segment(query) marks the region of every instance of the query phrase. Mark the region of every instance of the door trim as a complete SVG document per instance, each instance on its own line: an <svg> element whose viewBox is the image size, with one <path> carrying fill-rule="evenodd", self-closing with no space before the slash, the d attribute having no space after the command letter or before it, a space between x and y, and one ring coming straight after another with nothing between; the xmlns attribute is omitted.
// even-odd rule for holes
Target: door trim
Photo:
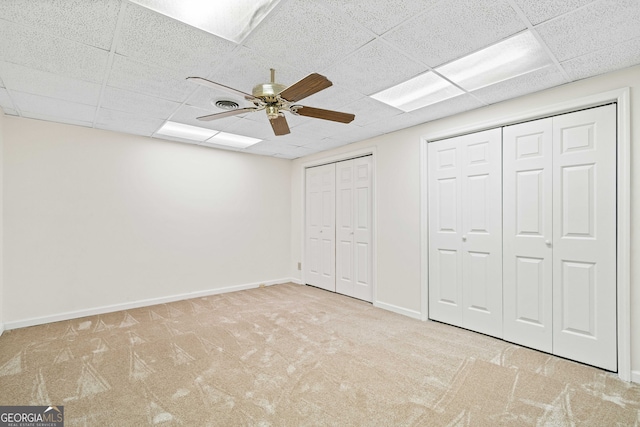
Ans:
<svg viewBox="0 0 640 427"><path fill-rule="evenodd" d="M631 121L630 110L630 87L622 88L574 99L508 116L423 135L420 144L421 250L421 308L420 319L428 320L428 249L429 245L428 230L427 146L429 142L503 126L598 106L613 102L617 103L617 256L616 264L617 278L617 335L618 375L622 380L631 381L631 357L630 258L631 205L630 154L631 137L630 128Z"/></svg>
<svg viewBox="0 0 640 427"><path fill-rule="evenodd" d="M306 235L306 169L331 163L335 163L360 157L372 155L372 201L371 199L372 207L372 266L371 270L372 278L372 302L374 306L378 306L377 295L377 205L377 175L376 171L377 147L373 146L362 149L355 150L331 156L324 157L302 163L299 170L301 186L301 205L302 216L303 220L301 224L301 259L303 263L306 255L305 245ZM301 271L301 283L306 286L305 268L303 267Z"/></svg>

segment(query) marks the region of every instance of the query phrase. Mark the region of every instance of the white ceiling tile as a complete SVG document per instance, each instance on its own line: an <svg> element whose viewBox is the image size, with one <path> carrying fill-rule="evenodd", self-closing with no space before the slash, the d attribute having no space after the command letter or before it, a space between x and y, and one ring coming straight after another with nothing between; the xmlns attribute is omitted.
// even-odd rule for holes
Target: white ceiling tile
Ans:
<svg viewBox="0 0 640 427"><path fill-rule="evenodd" d="M302 146L307 145L312 142L319 140L323 138L323 136L312 132L312 130L306 130L303 125L295 128L291 128L291 134L281 135L277 136L272 133L268 138L266 138L265 142L272 142L276 144L285 144L298 146Z"/></svg>
<svg viewBox="0 0 640 427"><path fill-rule="evenodd" d="M239 120L225 130L227 132L260 139L264 139L271 136L273 134L273 130L267 119L266 114L263 121L257 121L245 119ZM261 114L259 112L252 114Z"/></svg>
<svg viewBox="0 0 640 427"><path fill-rule="evenodd" d="M382 37L410 55L428 65L434 67L472 52L516 33L527 28L506 0L454 0L441 2L426 13L401 25Z"/></svg>
<svg viewBox="0 0 640 427"><path fill-rule="evenodd" d="M302 146L291 146L290 148L284 149L280 149L277 154L295 155L294 159L295 158L302 157L311 153L315 152L315 150L311 148Z"/></svg>
<svg viewBox="0 0 640 427"><path fill-rule="evenodd" d="M342 15L337 14L322 5L306 0L290 0L285 7L280 7L264 20L248 38L244 45L279 63L285 63L309 72L320 72L326 67L344 57L349 53L373 39L373 35L365 30L353 25L353 21Z"/></svg>
<svg viewBox="0 0 640 427"><path fill-rule="evenodd" d="M268 155L270 156L275 154L279 151L274 147L270 147L269 142L263 142L251 146L246 148L244 151L249 153L263 155Z"/></svg>
<svg viewBox="0 0 640 427"><path fill-rule="evenodd" d="M11 99L7 90L3 88L0 88L0 107L2 107L5 111L5 112L10 109L14 111L15 107L12 100Z"/></svg>
<svg viewBox="0 0 640 427"><path fill-rule="evenodd" d="M367 95L372 94L409 79L428 70L426 66L419 64L398 51L389 44L380 39L376 39L362 47L345 60L327 70L331 76L331 80L339 85Z"/></svg>
<svg viewBox="0 0 640 427"><path fill-rule="evenodd" d="M278 153L289 152L303 145L297 145L289 144L280 140L272 140L270 141L263 141L251 146L246 149L248 151L252 150L256 152L261 152L265 153L267 152Z"/></svg>
<svg viewBox="0 0 640 427"><path fill-rule="evenodd" d="M289 86L305 77L306 73L301 69L287 65L279 59L269 58L259 54L262 52L249 49L243 46L234 51L233 55L223 61L218 61L208 75L209 80L214 81L249 94L251 94L253 87L259 84L270 82L270 68L276 69L275 78L276 82L284 85Z"/></svg>
<svg viewBox="0 0 640 427"><path fill-rule="evenodd" d="M535 25L583 6L594 1L595 0L564 0L560 1L556 0L537 0L533 1L529 0L514 0L517 5L523 12L531 23L531 24Z"/></svg>
<svg viewBox="0 0 640 427"><path fill-rule="evenodd" d="M279 158L292 160L298 158L295 154L284 154L276 153L278 154L274 154L273 157Z"/></svg>
<svg viewBox="0 0 640 427"><path fill-rule="evenodd" d="M107 86L104 90L102 99L101 106L108 109L134 113L144 117L162 119L168 118L181 105L178 103L142 94L111 87Z"/></svg>
<svg viewBox="0 0 640 427"><path fill-rule="evenodd" d="M101 86L99 84L71 78L7 62L0 62L0 73L7 85L12 90L36 94L43 96L96 106L100 95Z"/></svg>
<svg viewBox="0 0 640 427"><path fill-rule="evenodd" d="M164 121L159 119L151 119L142 117L136 114L100 108L96 120L95 128L112 130L121 132L147 136L151 136L154 132L160 128Z"/></svg>
<svg viewBox="0 0 640 427"><path fill-rule="evenodd" d="M75 120L83 122L92 122L95 114L96 108L95 106L86 105L58 99L50 98L38 95L22 92L12 91L11 94L16 107L25 116L30 113L56 118Z"/></svg>
<svg viewBox="0 0 640 427"><path fill-rule="evenodd" d="M539 34L560 62L615 45L634 38L640 37L640 0L604 0L593 3L581 9L545 23L536 28Z"/></svg>
<svg viewBox="0 0 640 427"><path fill-rule="evenodd" d="M196 89L192 83L188 81L179 73L173 70L137 62L119 55L115 55L110 75L109 74L108 85L114 87L173 101L182 102Z"/></svg>
<svg viewBox="0 0 640 427"><path fill-rule="evenodd" d="M87 127L91 127L93 122L79 120L72 117L68 117L52 116L49 115L30 112L23 112L22 116L26 118L48 121L59 123L71 124L72 125Z"/></svg>
<svg viewBox="0 0 640 427"><path fill-rule="evenodd" d="M422 121L418 118L407 113L404 113L392 116L385 120L370 124L366 127L378 131L382 133L388 133L402 129L420 124Z"/></svg>
<svg viewBox="0 0 640 427"><path fill-rule="evenodd" d="M0 105L0 109L5 115L18 116L19 116L18 112L14 109L8 108L6 108Z"/></svg>
<svg viewBox="0 0 640 427"><path fill-rule="evenodd" d="M339 85L334 85L326 89L308 97L302 100L301 103L305 105L320 108L334 110L339 110L344 106L352 103L365 97L363 94ZM330 72L325 75L331 82L332 76Z"/></svg>
<svg viewBox="0 0 640 427"><path fill-rule="evenodd" d="M619 69L629 67L640 63L640 37L618 45L572 59L561 63L562 66L572 80L577 80Z"/></svg>
<svg viewBox="0 0 640 427"><path fill-rule="evenodd" d="M116 51L119 54L149 63L178 70L182 73L184 78L194 74L203 76L210 72L214 61L235 48L236 44L135 4L128 4L126 9L125 16L119 42Z"/></svg>
<svg viewBox="0 0 640 427"><path fill-rule="evenodd" d="M197 117L205 116L213 113L210 111L197 108L192 106L184 105L176 113L171 116L171 121L177 122L200 127L221 131L226 131L237 122L241 120L242 116L233 116L210 121L203 121L197 120Z"/></svg>
<svg viewBox="0 0 640 427"><path fill-rule="evenodd" d="M469 94L465 94L416 110L407 113L417 118L423 123L459 113L481 107L485 105Z"/></svg>
<svg viewBox="0 0 640 427"><path fill-rule="evenodd" d="M347 145L350 143L332 138L326 138L319 141L314 142L306 146L315 149L319 151L329 150L335 148Z"/></svg>
<svg viewBox="0 0 640 427"><path fill-rule="evenodd" d="M48 0L2 0L0 4L0 16L9 21L33 27L50 34L108 50L111 45L120 7L121 0L94 0L88 1L68 0L64 1Z"/></svg>
<svg viewBox="0 0 640 427"><path fill-rule="evenodd" d="M9 22L0 20L0 61L10 62L64 76L86 81L101 83L103 79L109 52L80 43L55 37L49 34Z"/></svg>
<svg viewBox="0 0 640 427"><path fill-rule="evenodd" d="M426 10L438 2L439 0L354 0L350 1L338 0L321 0L321 1L346 14L350 17L375 33L380 35L408 19L417 15Z"/></svg>
<svg viewBox="0 0 640 427"><path fill-rule="evenodd" d="M353 124L347 124L318 119L313 119L290 130L301 136L305 135L313 135L313 139L320 139L345 132Z"/></svg>
<svg viewBox="0 0 640 427"><path fill-rule="evenodd" d="M226 111L215 106L214 105L215 101L222 100L228 100L236 102L242 108L255 106L251 102L247 101L238 95L232 95L227 92L206 87L193 85L198 88L193 92L187 101L187 104L196 107L207 110L212 113L219 112L223 112Z"/></svg>
<svg viewBox="0 0 640 427"><path fill-rule="evenodd" d="M343 141L349 143L360 141L372 138L383 134L384 132L380 130L369 127L352 126L344 132L337 134L335 134L332 138L339 141Z"/></svg>
<svg viewBox="0 0 640 427"><path fill-rule="evenodd" d="M540 69L536 70L496 84L488 86L472 92L480 100L488 104L493 104L508 99L545 89L565 83L566 80L556 65L551 65Z"/></svg>
<svg viewBox="0 0 640 427"><path fill-rule="evenodd" d="M354 125L362 126L383 120L388 120L389 118L402 113L402 111L386 104L371 98L366 97L343 107L343 112L355 114L355 119L350 123Z"/></svg>

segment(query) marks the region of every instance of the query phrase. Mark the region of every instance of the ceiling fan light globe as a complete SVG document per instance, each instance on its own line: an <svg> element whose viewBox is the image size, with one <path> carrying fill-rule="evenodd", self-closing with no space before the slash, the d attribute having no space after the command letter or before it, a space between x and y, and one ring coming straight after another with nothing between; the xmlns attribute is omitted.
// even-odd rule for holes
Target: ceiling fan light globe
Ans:
<svg viewBox="0 0 640 427"><path fill-rule="evenodd" d="M267 115L270 120L273 120L279 117L280 113L278 107L274 105L271 105L266 107L266 111Z"/></svg>

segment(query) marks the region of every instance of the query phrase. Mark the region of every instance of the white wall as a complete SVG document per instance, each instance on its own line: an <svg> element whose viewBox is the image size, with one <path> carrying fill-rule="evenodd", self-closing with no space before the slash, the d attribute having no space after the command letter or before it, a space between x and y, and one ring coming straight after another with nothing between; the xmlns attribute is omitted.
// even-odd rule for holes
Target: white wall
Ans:
<svg viewBox="0 0 640 427"><path fill-rule="evenodd" d="M435 121L294 161L292 172L292 266L302 259L301 243L303 228L303 177L302 168L305 163L372 146L377 147L376 169L377 225L377 302L387 306L395 306L407 312L419 312L421 299L420 268L420 140L423 136L530 111L534 109L627 86L631 87L631 153L631 189L632 219L631 254L632 368L635 373L635 381L640 381L640 268L640 227L636 226L640 221L640 178L637 169L640 165L640 121L638 110L640 103L640 66L623 70L565 85ZM301 277L299 272L295 271L297 279Z"/></svg>
<svg viewBox="0 0 640 427"><path fill-rule="evenodd" d="M4 198L4 261L5 326L14 327L51 319L65 313L74 313L131 303L270 281L281 281L290 277L290 161L202 147L67 125L20 118L4 117Z"/></svg>

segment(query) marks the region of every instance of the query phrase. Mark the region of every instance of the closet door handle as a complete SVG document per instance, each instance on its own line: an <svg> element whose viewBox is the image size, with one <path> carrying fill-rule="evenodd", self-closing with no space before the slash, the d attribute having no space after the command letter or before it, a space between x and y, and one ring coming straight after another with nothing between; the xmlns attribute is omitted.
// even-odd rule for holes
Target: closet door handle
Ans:
<svg viewBox="0 0 640 427"><path fill-rule="evenodd" d="M550 240L545 240L545 244L547 247L551 247L551 243L552 244Z"/></svg>
<svg viewBox="0 0 640 427"><path fill-rule="evenodd" d="M467 241L467 236L465 235L462 236L462 241Z"/></svg>

